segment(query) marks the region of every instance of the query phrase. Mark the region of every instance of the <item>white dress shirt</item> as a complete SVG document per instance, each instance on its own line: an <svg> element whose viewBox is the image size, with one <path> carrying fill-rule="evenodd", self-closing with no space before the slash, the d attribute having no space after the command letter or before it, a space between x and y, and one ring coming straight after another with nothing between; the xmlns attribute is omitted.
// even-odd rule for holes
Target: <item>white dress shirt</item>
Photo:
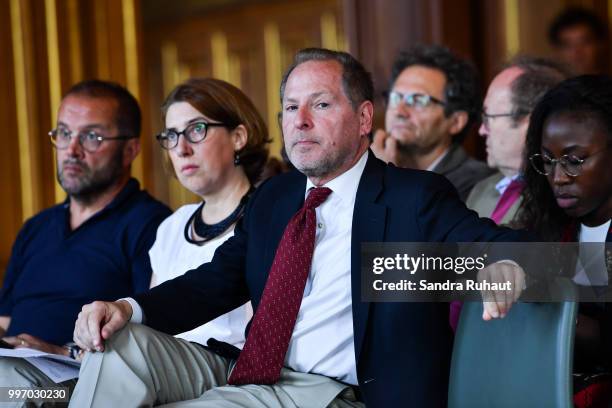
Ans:
<svg viewBox="0 0 612 408"><path fill-rule="evenodd" d="M506 177L502 178L499 182L496 183L495 188L498 192L500 196L503 195L503 194L512 181L518 179L520 175L518 174L515 175L511 177Z"/></svg>
<svg viewBox="0 0 612 408"><path fill-rule="evenodd" d="M579 243L592 243L587 245L581 245L576 265L576 274L573 279L576 284L584 286L608 286L608 278L605 260L605 243L611 222L610 220L600 226L591 227L581 224L579 239ZM601 245L594 245L593 243L601 243Z"/></svg>
<svg viewBox="0 0 612 408"><path fill-rule="evenodd" d="M285 361L286 365L296 371L324 375L353 385L357 385L352 311L351 270L351 252L353 212L358 185L367 160L367 151L351 169L325 184L332 192L325 202L316 209L317 224L314 253L310 272ZM306 193L315 186L308 179L306 187Z"/></svg>
<svg viewBox="0 0 612 408"><path fill-rule="evenodd" d="M357 189L368 158L367 150L352 168L324 185L332 190L326 201L316 209L317 225L313 258L301 305L285 359L285 365L299 372L319 374L354 385L358 384L356 370L352 309L351 272L351 245L353 214ZM131 322L143 323L142 309L133 298L124 298L131 304L133 311ZM306 186L305 197L314 185L309 179Z"/></svg>
<svg viewBox="0 0 612 408"><path fill-rule="evenodd" d="M215 238L208 241L202 245L190 244L184 237L185 226L200 204L189 204L181 207L159 225L155 241L149 252L150 261L153 272L151 287L156 286L166 281L174 278L211 260L217 248L234 234L234 226ZM175 336L183 339L205 345L210 338L229 343L239 348L243 347L245 339L244 332L246 326L253 314L251 304L247 303L205 324L187 332L181 333Z"/></svg>

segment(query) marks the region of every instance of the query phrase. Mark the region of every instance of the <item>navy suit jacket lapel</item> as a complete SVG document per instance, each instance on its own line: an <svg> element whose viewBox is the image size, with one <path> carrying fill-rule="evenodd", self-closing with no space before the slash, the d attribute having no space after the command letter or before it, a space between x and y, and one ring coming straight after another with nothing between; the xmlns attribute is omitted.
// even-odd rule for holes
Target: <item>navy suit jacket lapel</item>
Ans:
<svg viewBox="0 0 612 408"><path fill-rule="evenodd" d="M358 363L366 329L370 303L361 301L361 270L360 266L361 250L361 242L383 242L385 235L386 206L376 203L377 198L383 192L384 163L375 158L374 154L370 151L366 165L358 187L353 215L351 255L352 297L354 340L356 359Z"/></svg>
<svg viewBox="0 0 612 408"><path fill-rule="evenodd" d="M268 268L265 278L267 279L276 251L286 227L293 216L303 206L305 195L306 177L295 171L295 175L290 180L283 191L278 191L276 199L271 209L273 215L269 227L268 240L266 244L266 249L264 261Z"/></svg>

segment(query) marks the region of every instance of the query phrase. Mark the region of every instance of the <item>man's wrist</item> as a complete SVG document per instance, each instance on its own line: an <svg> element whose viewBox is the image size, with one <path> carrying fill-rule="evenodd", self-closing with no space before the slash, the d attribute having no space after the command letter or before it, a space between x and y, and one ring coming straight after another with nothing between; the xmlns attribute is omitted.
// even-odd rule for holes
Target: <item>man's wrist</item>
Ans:
<svg viewBox="0 0 612 408"><path fill-rule="evenodd" d="M130 297L125 297L127 298L122 298L117 300L117 302L123 302L129 304L129 309L128 320L132 323L143 323L144 319L142 310L140 306L136 301L136 300ZM123 308L123 305L119 306Z"/></svg>
<svg viewBox="0 0 612 408"><path fill-rule="evenodd" d="M121 299L116 301L117 306L119 306L122 310L127 318L127 320L131 320L133 313L133 309L130 303L130 302L125 299Z"/></svg>
<svg viewBox="0 0 612 408"><path fill-rule="evenodd" d="M81 349L77 344L73 342L69 342L64 345L63 348L65 351L64 355L68 356L73 359L77 359L77 357L81 351Z"/></svg>

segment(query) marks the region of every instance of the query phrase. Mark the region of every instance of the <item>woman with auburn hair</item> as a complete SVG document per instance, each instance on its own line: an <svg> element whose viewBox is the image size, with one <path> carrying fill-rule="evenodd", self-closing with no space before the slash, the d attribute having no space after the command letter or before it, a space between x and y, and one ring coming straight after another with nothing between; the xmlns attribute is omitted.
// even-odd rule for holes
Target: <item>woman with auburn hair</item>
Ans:
<svg viewBox="0 0 612 408"><path fill-rule="evenodd" d="M544 241L612 243L612 77L592 75L564 80L544 96L532 113L526 140L524 171L526 186L523 192L523 201L518 213L518 225L535 231ZM612 347L612 324L610 303L580 303L576 330L574 365L575 377L575 404L579 407L607 405L612 399ZM603 246L587 256L581 246L579 257L569 257L574 282L580 286L608 286L612 264L609 246Z"/></svg>
<svg viewBox="0 0 612 408"><path fill-rule="evenodd" d="M243 215L248 198L260 176L268 156L268 137L266 125L253 104L243 92L227 82L210 78L188 80L175 88L167 97L162 106L162 118L166 127L156 138L166 152L175 176L183 186L201 198L202 202L182 206L159 226L156 240L149 253L153 270L152 287L178 276L211 260L216 249L233 234L236 223ZM214 347L220 342L208 342L211 338L241 348L245 340L245 327L252 315L251 303L246 304L188 332L182 333L176 336L193 342Z"/></svg>

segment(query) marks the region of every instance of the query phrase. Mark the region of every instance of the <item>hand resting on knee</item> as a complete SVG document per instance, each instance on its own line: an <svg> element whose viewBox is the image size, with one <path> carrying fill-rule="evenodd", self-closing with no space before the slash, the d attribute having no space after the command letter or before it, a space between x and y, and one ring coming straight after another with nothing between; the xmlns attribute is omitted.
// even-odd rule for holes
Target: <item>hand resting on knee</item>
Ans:
<svg viewBox="0 0 612 408"><path fill-rule="evenodd" d="M104 341L109 339L115 332L123 328L129 321L133 313L131 305L126 301L120 300L113 302L105 302L97 301L83 306L82 310L79 314L75 324L74 335L74 340L77 345L83 349L89 351L104 351Z"/></svg>

